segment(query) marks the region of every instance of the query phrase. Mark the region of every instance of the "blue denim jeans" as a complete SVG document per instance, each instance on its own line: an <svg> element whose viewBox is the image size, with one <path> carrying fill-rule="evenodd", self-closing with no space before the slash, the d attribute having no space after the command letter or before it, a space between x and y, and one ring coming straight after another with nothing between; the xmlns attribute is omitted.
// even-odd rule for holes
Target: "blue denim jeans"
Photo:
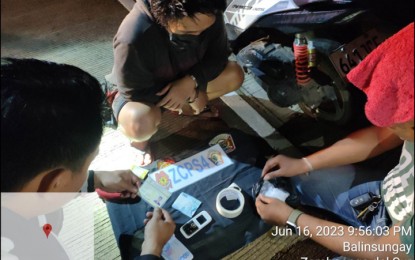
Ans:
<svg viewBox="0 0 415 260"><path fill-rule="evenodd" d="M357 227L360 226L372 226L373 229L377 226L384 226L389 224L389 218L382 200L369 223L363 223L356 218L358 213L350 204L350 200L362 194L370 192L380 196L380 190L381 180L375 180L358 184L354 182L357 174L371 174L367 172L359 172L359 168L353 165L347 165L328 169L312 171L308 176L304 175L293 177L292 180L299 194L302 204L327 210L335 214L350 225Z"/></svg>

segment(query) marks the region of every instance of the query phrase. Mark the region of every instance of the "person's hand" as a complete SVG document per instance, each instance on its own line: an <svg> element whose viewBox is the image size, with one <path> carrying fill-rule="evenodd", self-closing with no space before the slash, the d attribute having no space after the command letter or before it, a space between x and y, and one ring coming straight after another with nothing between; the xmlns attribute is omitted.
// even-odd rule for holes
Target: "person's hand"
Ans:
<svg viewBox="0 0 415 260"><path fill-rule="evenodd" d="M95 171L94 179L95 187L107 192L121 192L121 197L126 198L130 198L128 197L135 198L137 195L138 189L140 185L140 179L129 170L119 170L115 171Z"/></svg>
<svg viewBox="0 0 415 260"><path fill-rule="evenodd" d="M149 254L159 256L161 255L162 249L174 233L176 225L170 215L166 210L160 208L156 208L153 212L147 212L146 217L148 217L144 220L145 226L144 237L144 241L142 247L141 255Z"/></svg>
<svg viewBox="0 0 415 260"><path fill-rule="evenodd" d="M291 158L283 155L277 155L267 161L262 171L262 177L264 177L264 180L267 180L278 177L290 177L305 173L309 171L308 166L304 160Z"/></svg>
<svg viewBox="0 0 415 260"><path fill-rule="evenodd" d="M257 211L260 216L266 223L274 225L278 225L280 226L285 225L287 221L289 216L294 209L289 206L280 200L264 196L264 195L260 194L256 199L255 206L256 204Z"/></svg>
<svg viewBox="0 0 415 260"><path fill-rule="evenodd" d="M192 109L194 113L194 115L198 115L199 113L203 111L206 106L208 102L208 98L206 92L200 91L197 98L193 101L195 102L189 103L189 104Z"/></svg>
<svg viewBox="0 0 415 260"><path fill-rule="evenodd" d="M188 75L182 78L177 80L170 83L159 92L156 95L160 96L165 95L160 102L157 103L157 106L166 108L173 111L177 111L181 109L184 105L188 103L188 100L191 100L196 94L195 83Z"/></svg>

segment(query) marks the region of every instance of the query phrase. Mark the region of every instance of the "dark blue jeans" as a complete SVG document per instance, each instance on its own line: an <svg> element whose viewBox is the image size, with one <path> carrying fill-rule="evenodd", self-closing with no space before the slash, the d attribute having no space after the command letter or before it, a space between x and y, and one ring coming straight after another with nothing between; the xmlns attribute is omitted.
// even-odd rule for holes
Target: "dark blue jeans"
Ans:
<svg viewBox="0 0 415 260"><path fill-rule="evenodd" d="M350 204L350 200L362 194L370 192L380 196L380 186L382 181L378 180L370 181L355 185L354 181L357 174L371 174L367 172L360 172L358 168L352 165L337 167L328 169L313 171L308 176L304 175L293 177L292 180L298 191L302 204L327 210L335 214L349 224L356 227L361 226L370 226L372 227L389 225L389 218L382 200L369 223L363 223L356 218L358 213Z"/></svg>

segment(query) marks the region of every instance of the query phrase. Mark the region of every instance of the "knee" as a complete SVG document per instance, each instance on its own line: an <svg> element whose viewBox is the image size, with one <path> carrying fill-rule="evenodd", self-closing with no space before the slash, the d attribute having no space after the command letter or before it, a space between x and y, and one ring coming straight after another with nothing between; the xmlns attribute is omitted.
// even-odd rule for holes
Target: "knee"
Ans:
<svg viewBox="0 0 415 260"><path fill-rule="evenodd" d="M130 138L134 138L138 141L145 141L151 138L151 136L155 134L161 121L161 112L159 108L154 106L149 106L141 104L137 106L135 102L128 102L123 108L120 112L119 119L119 123L121 127L123 134Z"/></svg>
<svg viewBox="0 0 415 260"><path fill-rule="evenodd" d="M243 69L235 62L229 62L228 66L230 67L229 74L229 79L228 83L229 91L235 91L239 89L242 85L244 81L244 77L245 75Z"/></svg>
<svg viewBox="0 0 415 260"><path fill-rule="evenodd" d="M155 116L156 113L149 113L149 114L142 116L132 116L131 120L130 122L125 124L126 126L125 131L125 135L131 138L133 138L137 141L146 141L148 140L157 132L160 121L161 115L159 118L156 114Z"/></svg>

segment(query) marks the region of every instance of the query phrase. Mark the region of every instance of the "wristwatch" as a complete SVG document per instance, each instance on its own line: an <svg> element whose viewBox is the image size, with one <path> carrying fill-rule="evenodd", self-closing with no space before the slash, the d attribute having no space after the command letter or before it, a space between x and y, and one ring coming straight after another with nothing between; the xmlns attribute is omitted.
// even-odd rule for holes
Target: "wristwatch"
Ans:
<svg viewBox="0 0 415 260"><path fill-rule="evenodd" d="M189 77L195 82L195 86L196 90L198 87L198 83L196 77L192 76L194 75L189 75Z"/></svg>
<svg viewBox="0 0 415 260"><path fill-rule="evenodd" d="M195 96L192 101L191 99L190 101L190 97L187 101L189 104L194 103L197 98L198 100L199 91L197 79L192 75L189 75L189 76L195 83Z"/></svg>
<svg viewBox="0 0 415 260"><path fill-rule="evenodd" d="M300 215L304 213L300 210L294 209L291 213L286 223L287 227L291 229L293 232L293 233L297 234L297 221Z"/></svg>

